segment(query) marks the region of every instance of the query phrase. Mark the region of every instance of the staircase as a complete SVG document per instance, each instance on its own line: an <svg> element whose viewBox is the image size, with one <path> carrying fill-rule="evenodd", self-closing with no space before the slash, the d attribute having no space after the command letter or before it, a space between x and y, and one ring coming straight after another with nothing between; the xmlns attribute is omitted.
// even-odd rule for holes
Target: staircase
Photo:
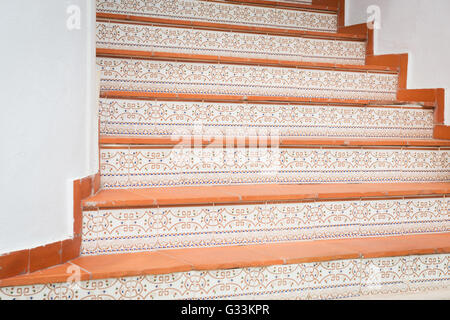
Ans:
<svg viewBox="0 0 450 320"><path fill-rule="evenodd" d="M433 140L436 109L430 102L400 100L397 93L402 80L397 67L366 64L368 40L365 34L340 32L338 28L338 8L323 1L189 0L97 0L97 64L101 74L101 96L99 100L101 191L83 201L82 256L66 264L27 275L0 280L0 299L339 299L390 294L412 294L445 289L450 285L450 140Z"/></svg>

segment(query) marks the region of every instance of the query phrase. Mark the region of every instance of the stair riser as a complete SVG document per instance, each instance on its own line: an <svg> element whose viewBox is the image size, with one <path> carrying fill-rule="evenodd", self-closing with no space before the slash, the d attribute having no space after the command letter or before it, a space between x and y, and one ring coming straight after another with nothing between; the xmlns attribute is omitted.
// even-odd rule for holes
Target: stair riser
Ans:
<svg viewBox="0 0 450 320"><path fill-rule="evenodd" d="M212 300L223 299L340 299L372 294L422 292L444 288L450 285L449 265L450 254L414 256L371 259L359 259L309 263L252 268L242 268L230 270L196 271L160 275L156 275L76 282L72 284L68 283L5 288L0 288L0 299L7 300L106 300L115 299L119 300L202 299Z"/></svg>
<svg viewBox="0 0 450 320"><path fill-rule="evenodd" d="M364 65L366 56L365 42L311 39L295 37L287 37L252 34L246 34L231 32L223 32L176 28L97 22L97 48L144 51L165 52L171 52L189 54L239 57L244 58L270 59L296 61L359 65Z"/></svg>
<svg viewBox="0 0 450 320"><path fill-rule="evenodd" d="M199 148L128 148L112 148L101 148L101 180L103 188L142 188L170 186L218 185L277 183L291 184L322 183L370 183L421 182L450 182L449 150L445 150L371 149L341 149L264 148L221 148L217 147Z"/></svg>
<svg viewBox="0 0 450 320"><path fill-rule="evenodd" d="M441 233L450 231L450 200L446 198L425 198L421 199L402 199L371 201L366 200L325 202L223 206L175 207L136 209L117 209L93 211L84 211L83 216L83 232L82 255L108 254L166 249L237 245L245 245L294 241L335 239L418 234L419 233Z"/></svg>
<svg viewBox="0 0 450 320"><path fill-rule="evenodd" d="M97 64L101 73L101 91L157 92L161 93L229 95L319 98L378 100L395 100L398 84L398 76L394 74L316 70L251 66L192 63L104 58L97 58Z"/></svg>
<svg viewBox="0 0 450 320"><path fill-rule="evenodd" d="M294 10L219 3L191 0L139 0L130 2L125 0L112 1L110 0L97 0L97 12L167 19L199 21L209 23L215 23L247 26L252 27L263 27L325 32L337 32L337 14L323 13Z"/></svg>
<svg viewBox="0 0 450 320"><path fill-rule="evenodd" d="M427 139L433 137L433 110L428 110L388 108L352 107L280 105L230 104L211 103L146 101L130 100L101 99L99 108L101 122L100 129L101 135L128 136L142 137L149 136L191 136L198 135L218 137L223 136L238 136L242 137L257 136L308 137L353 137L382 138L418 138Z"/></svg>

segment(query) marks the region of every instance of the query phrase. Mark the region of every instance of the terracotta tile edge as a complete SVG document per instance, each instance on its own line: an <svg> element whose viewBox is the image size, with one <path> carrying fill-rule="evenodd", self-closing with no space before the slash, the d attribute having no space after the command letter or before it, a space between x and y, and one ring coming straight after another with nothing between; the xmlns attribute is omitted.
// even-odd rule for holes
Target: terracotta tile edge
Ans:
<svg viewBox="0 0 450 320"><path fill-rule="evenodd" d="M69 262L68 267L72 265L79 268L83 273L80 280L90 280L142 275L167 274L179 272L231 269L251 267L257 267L273 265L285 265L318 262L353 259L368 259L384 257L392 257L416 255L423 255L444 254L450 252L450 244L446 242L450 237L450 233L443 233L432 235L415 235L402 237L400 241L404 242L409 239L414 242L422 241L430 243L420 248L411 248L406 245L397 249L391 250L377 248L380 246L385 246L385 241L374 248L370 243L379 239L394 241L399 241L399 237L358 238L354 239L340 239L338 244L333 240L328 240L301 242L298 243L300 249L309 243L326 242L333 247L340 246L346 250L335 255L326 254L307 257L301 257L301 250L298 251L298 257L282 258L278 257L272 253L266 253L261 245L245 246L240 246L244 250L248 250L260 257L253 257L246 260L242 255L234 262L223 262L208 264L203 258L199 261L192 260L188 261L171 254L169 250L163 250L153 252L168 257L169 257L180 264L168 267L154 268L150 266L142 266L132 270L110 271L102 273L101 271L92 272L83 268L75 263ZM64 282L73 274L68 272L67 274L54 276L50 275L43 275L39 280L23 277L18 279L10 278L6 280L0 280L0 287L9 286L41 284L45 283L46 279L55 283ZM366 239L369 244L368 248L362 247L360 243L354 248L352 242L355 240L360 241ZM217 250L227 250L231 247L218 247ZM436 240L442 240L443 244L436 244ZM203 250L195 248L185 250ZM39 272L35 273L39 277ZM233 246L234 249L239 246Z"/></svg>
<svg viewBox="0 0 450 320"><path fill-rule="evenodd" d="M74 232L72 238L29 249L7 253L0 256L0 281L3 279L31 273L64 263L77 257L80 255L81 240L82 212L82 199L93 195L99 191L100 186L99 181L100 177L100 173L78 180L74 181ZM27 256L26 263L23 256Z"/></svg>
<svg viewBox="0 0 450 320"><path fill-rule="evenodd" d="M435 139L439 139L450 140L450 126L442 125L438 124L440 125L435 125L433 134Z"/></svg>

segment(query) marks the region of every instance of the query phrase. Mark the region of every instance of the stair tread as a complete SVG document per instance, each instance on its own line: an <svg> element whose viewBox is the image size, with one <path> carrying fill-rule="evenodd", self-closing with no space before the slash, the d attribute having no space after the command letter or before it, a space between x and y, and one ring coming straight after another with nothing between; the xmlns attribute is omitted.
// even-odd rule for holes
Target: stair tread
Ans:
<svg viewBox="0 0 450 320"><path fill-rule="evenodd" d="M369 71L383 73L398 73L398 68L376 65L363 65L343 64L320 62L297 61L291 60L273 59L251 58L240 57L196 54L190 54L174 52L150 51L135 50L96 48L97 57L135 58L156 60L158 59L165 60L212 63L223 63L249 65L254 65L278 67L317 69L361 72L365 72Z"/></svg>
<svg viewBox="0 0 450 320"><path fill-rule="evenodd" d="M188 20L180 20L142 16L105 13L101 13L97 12L97 22L108 22L112 21L117 22L125 22L144 25L149 24L172 26L194 27L199 29L223 31L233 30L239 32L247 32L251 33L287 36L300 36L339 40L344 40L367 41L367 35L363 34L340 32L331 32L315 31L288 29L269 27L254 27L250 26L207 22Z"/></svg>
<svg viewBox="0 0 450 320"><path fill-rule="evenodd" d="M270 146L271 142L270 137L229 137L205 138L201 139L196 137L188 136L178 137L180 136L151 136L145 137L108 135L100 137L100 144L107 145L113 144L122 145L144 145L167 146L171 146L183 144L188 145L194 144L197 145L226 145L230 146L231 143L238 145L251 145L255 146L263 142ZM392 146L439 147L446 147L450 146L450 140L430 139L399 139L381 138L377 139L367 138L331 138L297 137L276 137L275 141L280 147L299 146Z"/></svg>
<svg viewBox="0 0 450 320"><path fill-rule="evenodd" d="M422 103L424 107L431 108L435 106L435 102L430 100L425 101L415 100L379 100L357 99L320 98L281 96L273 96L245 95L235 94L231 95L221 94L208 94L182 93L138 91L112 90L101 90L100 95L101 98L134 99L150 99L194 101L225 102L253 102L258 103L262 102L281 103L308 103L315 104L338 105L360 105L381 106L390 104L400 106L406 104Z"/></svg>
<svg viewBox="0 0 450 320"><path fill-rule="evenodd" d="M84 208L111 208L134 207L146 207L176 205L227 204L233 204L253 202L317 200L379 197L445 195L450 193L450 183L385 183L375 184L317 184L295 185L270 184L252 185L224 185L189 187L171 187L136 189L113 189L101 190L95 195L88 198L83 201Z"/></svg>
<svg viewBox="0 0 450 320"><path fill-rule="evenodd" d="M104 18L121 15L126 17L135 16L140 18L145 21L145 18L167 18L171 20L192 20L198 22L209 24L222 24L239 26L258 27L271 27L298 30L333 32L337 32L337 12L324 8L315 8L310 4L307 9L299 8L295 8L267 6L248 4L238 4L229 2L207 1L191 1L172 1L171 5L163 7L155 5L153 1L147 1L145 6L139 6L134 3L119 3L121 2L109 3L106 1L101 1L97 2L97 16L101 15ZM188 11L184 10L186 6L190 7Z"/></svg>
<svg viewBox="0 0 450 320"><path fill-rule="evenodd" d="M441 234L400 236L392 237L360 238L337 240L328 240L244 246L187 249L175 250L162 250L151 252L90 256L82 256L68 263L33 273L0 280L0 287L18 286L66 282L72 280L74 268L80 267L80 281L89 280L175 273L180 272L228 269L277 265L306 263L363 258L368 259L373 258L450 253L450 232Z"/></svg>

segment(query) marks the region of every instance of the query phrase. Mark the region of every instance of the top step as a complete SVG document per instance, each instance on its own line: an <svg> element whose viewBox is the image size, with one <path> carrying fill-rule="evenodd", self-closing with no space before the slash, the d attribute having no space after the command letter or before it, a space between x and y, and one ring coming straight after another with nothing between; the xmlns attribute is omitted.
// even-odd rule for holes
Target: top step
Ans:
<svg viewBox="0 0 450 320"><path fill-rule="evenodd" d="M189 0L139 0L135 1L117 0L97 0L97 13L108 14L179 20L188 20L214 24L220 24L237 25L253 27L278 28L297 30L321 32L337 32L337 24L338 18L336 11L324 11L312 10L315 6L308 6L311 8L285 8L258 6L247 4L226 3L209 1Z"/></svg>

